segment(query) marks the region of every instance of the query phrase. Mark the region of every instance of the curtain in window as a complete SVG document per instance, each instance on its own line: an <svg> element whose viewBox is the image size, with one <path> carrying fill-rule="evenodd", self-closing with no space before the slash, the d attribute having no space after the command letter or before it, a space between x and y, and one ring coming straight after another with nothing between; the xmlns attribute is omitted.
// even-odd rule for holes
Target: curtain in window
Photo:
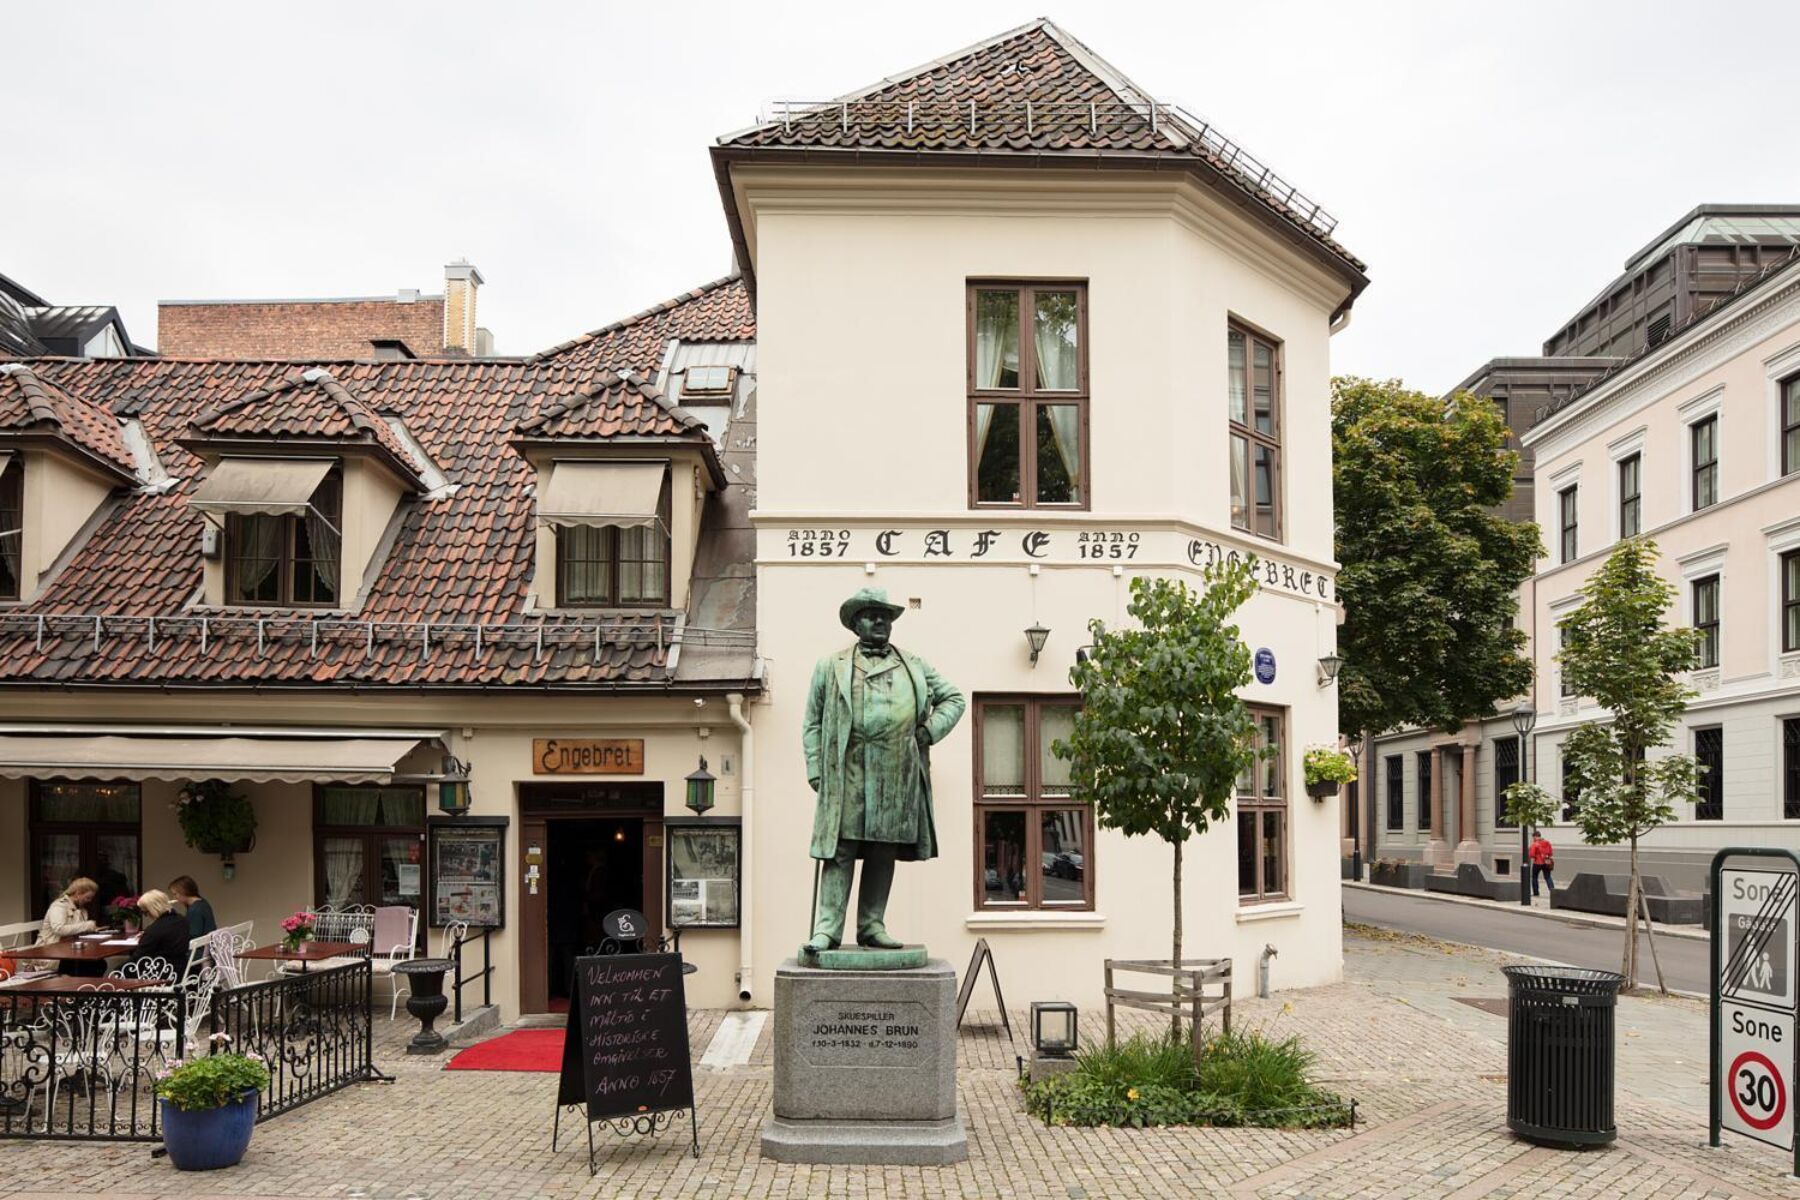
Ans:
<svg viewBox="0 0 1800 1200"><path fill-rule="evenodd" d="M983 709L982 736L983 791L987 795L1023 795L1025 791L1024 706L1010 705L988 705Z"/></svg>
<svg viewBox="0 0 1800 1200"><path fill-rule="evenodd" d="M1075 390L1079 386L1077 348L1078 300L1075 292L1041 292L1035 296L1034 331L1034 348L1036 352L1036 387L1040 390Z"/></svg>
<svg viewBox="0 0 1800 1200"><path fill-rule="evenodd" d="M322 805L322 823L328 826L375 826L381 813L382 791L377 788L332 788L324 794Z"/></svg>
<svg viewBox="0 0 1800 1200"><path fill-rule="evenodd" d="M1247 439L1234 435L1230 439L1230 462L1229 467L1233 523L1241 527L1248 527L1250 511L1249 494L1249 445Z"/></svg>
<svg viewBox="0 0 1800 1200"><path fill-rule="evenodd" d="M1018 294L1014 292L978 292L976 309L976 387L981 389L1018 386L1019 338Z"/></svg>
<svg viewBox="0 0 1800 1200"><path fill-rule="evenodd" d="M239 595L254 596L277 570L283 551L281 518L268 516L246 516L236 525L243 544L237 555L237 581Z"/></svg>
<svg viewBox="0 0 1800 1200"><path fill-rule="evenodd" d="M1055 449L1067 475L1071 500L1078 501L1081 476L1080 451L1080 411L1077 405L1059 404L1043 406L1041 410L1046 414L1052 431Z"/></svg>
<svg viewBox="0 0 1800 1200"><path fill-rule="evenodd" d="M363 842L361 838L348 838L334 837L324 839L323 851L326 887L326 901L335 907L362 902Z"/></svg>
<svg viewBox="0 0 1800 1200"><path fill-rule="evenodd" d="M4 566L5 576L22 594L23 588L21 577L22 559L22 531L17 529L0 531L0 563Z"/></svg>
<svg viewBox="0 0 1800 1200"><path fill-rule="evenodd" d="M983 461L989 432L995 415L996 406L992 404L982 403L976 405L976 430L975 459L978 464Z"/></svg>
<svg viewBox="0 0 1800 1200"><path fill-rule="evenodd" d="M309 507L304 518L313 559L313 565L321 580L329 590L333 599L337 596L339 584L340 534L332 529L326 518L315 509Z"/></svg>

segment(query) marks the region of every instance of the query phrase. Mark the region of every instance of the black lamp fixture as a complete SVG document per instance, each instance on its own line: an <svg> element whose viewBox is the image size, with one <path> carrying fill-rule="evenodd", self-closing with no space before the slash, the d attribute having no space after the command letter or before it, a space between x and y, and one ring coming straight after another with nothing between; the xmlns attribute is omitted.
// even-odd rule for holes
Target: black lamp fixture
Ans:
<svg viewBox="0 0 1800 1200"><path fill-rule="evenodd" d="M1335 680L1345 660L1333 650L1318 659L1319 672L1319 684L1321 688L1329 687Z"/></svg>
<svg viewBox="0 0 1800 1200"><path fill-rule="evenodd" d="M1033 624L1024 630L1030 649L1030 661L1035 667L1051 631L1035 620Z"/></svg>
<svg viewBox="0 0 1800 1200"><path fill-rule="evenodd" d="M446 754L442 761L441 773L438 779L438 799L440 811L450 816L462 816L470 811L472 804L469 767L455 756Z"/></svg>
<svg viewBox="0 0 1800 1200"><path fill-rule="evenodd" d="M708 771L705 757L701 756L696 770L685 777L686 789L686 806L698 816L702 816L714 806L715 777Z"/></svg>
<svg viewBox="0 0 1800 1200"><path fill-rule="evenodd" d="M1518 761L1520 782L1529 782L1529 756L1527 752L1528 740L1537 720L1535 705L1528 699L1520 702L1512 712L1512 725L1519 738ZM1521 906L1530 907L1531 899L1528 889L1530 836L1528 827L1520 823L1520 857L1516 874ZM1496 805L1504 804L1504 797L1496 797Z"/></svg>
<svg viewBox="0 0 1800 1200"><path fill-rule="evenodd" d="M1030 1006L1030 1016L1033 1046L1040 1057L1065 1058L1072 1056L1077 1048L1078 1012L1076 1006L1066 1001L1033 1001Z"/></svg>

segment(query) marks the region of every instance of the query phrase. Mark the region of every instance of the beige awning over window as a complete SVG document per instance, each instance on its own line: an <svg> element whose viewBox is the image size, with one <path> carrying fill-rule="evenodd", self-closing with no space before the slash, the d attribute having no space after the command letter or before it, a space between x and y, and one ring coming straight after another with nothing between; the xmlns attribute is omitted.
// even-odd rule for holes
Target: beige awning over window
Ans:
<svg viewBox="0 0 1800 1200"><path fill-rule="evenodd" d="M653 462L558 460L552 464L550 479L539 502L539 520L553 526L614 526L622 528L647 527L659 524L659 507L667 463Z"/></svg>
<svg viewBox="0 0 1800 1200"><path fill-rule="evenodd" d="M206 511L275 515L304 515L309 507L311 498L334 465L333 459L223 458L204 480L189 501L190 507Z"/></svg>
<svg viewBox="0 0 1800 1200"><path fill-rule="evenodd" d="M263 782L379 783L390 780L398 763L421 743L415 738L295 738L5 735L0 737L0 777L52 777L107 780L208 780Z"/></svg>

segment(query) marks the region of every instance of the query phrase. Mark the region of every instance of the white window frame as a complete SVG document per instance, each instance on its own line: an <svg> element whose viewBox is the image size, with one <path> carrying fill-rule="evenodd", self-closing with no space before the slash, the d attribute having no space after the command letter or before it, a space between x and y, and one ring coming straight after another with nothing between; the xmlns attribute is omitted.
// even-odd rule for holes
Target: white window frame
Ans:
<svg viewBox="0 0 1800 1200"><path fill-rule="evenodd" d="M1784 652L1782 643L1783 627L1782 558L1787 553L1800 550L1800 517L1793 517L1764 528L1765 552L1767 556L1768 594L1768 663L1771 677L1777 681L1800 680L1800 650Z"/></svg>
<svg viewBox="0 0 1800 1200"><path fill-rule="evenodd" d="M1716 689L1722 679L1723 664L1726 659L1728 635L1726 616L1726 598L1731 581L1726 566L1729 543L1719 543L1693 552L1678 559L1682 580L1680 610L1683 627L1691 630L1696 626L1692 587L1695 583L1712 576L1717 576L1719 621L1718 636L1718 667L1696 667L1690 674L1690 679L1698 690L1707 691Z"/></svg>
<svg viewBox="0 0 1800 1200"><path fill-rule="evenodd" d="M1765 358L1765 406L1764 419L1768 433L1767 480L1774 481L1782 478L1781 471L1782 383L1800 373L1800 342L1796 342Z"/></svg>
<svg viewBox="0 0 1800 1200"><path fill-rule="evenodd" d="M1644 516L1645 480L1644 447L1648 426L1640 426L1629 434L1609 444L1608 449L1612 475L1612 500L1609 523L1609 544L1617 544L1623 537L1619 513L1624 499L1620 485L1620 464L1635 455L1639 460L1639 511L1640 535L1648 531L1649 525Z"/></svg>
<svg viewBox="0 0 1800 1200"><path fill-rule="evenodd" d="M1678 409L1682 422L1681 443L1681 512L1684 516L1721 507L1728 499L1725 487L1727 464L1723 433L1722 405L1726 388L1724 384L1719 384L1681 404ZM1694 452L1693 448L1694 426L1710 417L1719 417L1715 430L1715 466L1717 482L1716 500L1705 509L1696 509L1694 505Z"/></svg>

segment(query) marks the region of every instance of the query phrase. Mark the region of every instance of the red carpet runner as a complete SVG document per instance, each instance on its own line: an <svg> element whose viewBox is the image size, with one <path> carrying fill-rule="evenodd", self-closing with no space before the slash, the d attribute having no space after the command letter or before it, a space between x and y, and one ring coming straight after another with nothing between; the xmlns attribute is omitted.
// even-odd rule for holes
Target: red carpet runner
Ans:
<svg viewBox="0 0 1800 1200"><path fill-rule="evenodd" d="M560 1070L564 1041L564 1030L560 1028L522 1029L476 1044L456 1054L446 1065L447 1070L515 1071L556 1073Z"/></svg>

